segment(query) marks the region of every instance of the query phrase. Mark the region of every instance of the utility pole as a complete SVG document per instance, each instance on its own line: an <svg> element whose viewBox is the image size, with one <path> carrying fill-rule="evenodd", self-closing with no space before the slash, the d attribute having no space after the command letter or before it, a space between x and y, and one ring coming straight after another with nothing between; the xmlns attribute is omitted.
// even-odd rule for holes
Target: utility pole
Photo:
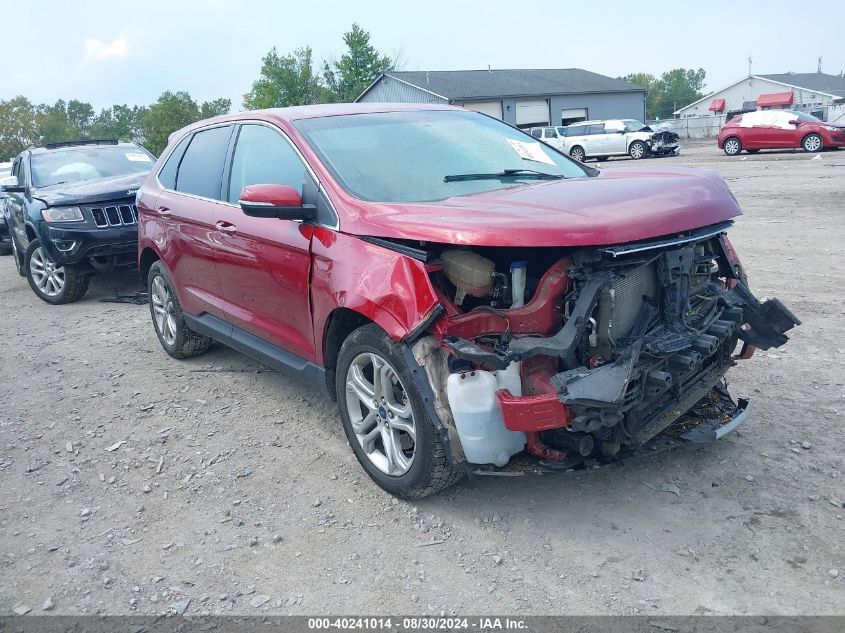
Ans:
<svg viewBox="0 0 845 633"><path fill-rule="evenodd" d="M753 59L751 55L749 55L747 59L748 65L748 74L749 78L751 76L752 60Z"/></svg>
<svg viewBox="0 0 845 633"><path fill-rule="evenodd" d="M822 73L822 56L818 57L818 62L817 73Z"/></svg>

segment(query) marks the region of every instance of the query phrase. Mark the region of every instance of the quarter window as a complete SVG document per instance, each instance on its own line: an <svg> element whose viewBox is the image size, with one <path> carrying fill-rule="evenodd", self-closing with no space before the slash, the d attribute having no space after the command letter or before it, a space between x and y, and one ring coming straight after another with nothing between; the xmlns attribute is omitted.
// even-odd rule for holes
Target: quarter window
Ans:
<svg viewBox="0 0 845 633"><path fill-rule="evenodd" d="M566 137L574 136L583 136L588 134L588 130L589 126L580 125L582 126L575 126L567 128Z"/></svg>
<svg viewBox="0 0 845 633"><path fill-rule="evenodd" d="M279 184L288 185L296 189L301 195L306 171L305 165L289 142L278 132L266 126L249 124L241 126L232 162L228 201L236 204L244 187L256 184Z"/></svg>
<svg viewBox="0 0 845 633"><path fill-rule="evenodd" d="M201 131L194 134L179 166L176 182L176 191L217 200L221 199L222 179L222 174L231 134L232 126L224 126Z"/></svg>
<svg viewBox="0 0 845 633"><path fill-rule="evenodd" d="M588 134L592 135L603 134L604 132L604 123L598 124L593 124L589 126Z"/></svg>
<svg viewBox="0 0 845 633"><path fill-rule="evenodd" d="M190 140L190 135L186 135L178 144L170 155L159 173L159 180L164 188L173 190L176 186L176 180L178 167L187 146Z"/></svg>

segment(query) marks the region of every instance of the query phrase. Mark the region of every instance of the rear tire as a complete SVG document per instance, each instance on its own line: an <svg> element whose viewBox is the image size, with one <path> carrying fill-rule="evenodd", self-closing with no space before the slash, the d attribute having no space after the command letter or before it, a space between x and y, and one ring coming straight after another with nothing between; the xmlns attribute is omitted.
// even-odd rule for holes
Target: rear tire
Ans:
<svg viewBox="0 0 845 633"><path fill-rule="evenodd" d="M723 150L726 155L730 156L734 156L739 154L742 150L742 144L740 140L736 137L730 137L724 141L723 146Z"/></svg>
<svg viewBox="0 0 845 633"><path fill-rule="evenodd" d="M6 244L0 243L0 256L7 256L13 253L11 244Z"/></svg>
<svg viewBox="0 0 845 633"><path fill-rule="evenodd" d="M570 149L569 156L574 159L580 162L584 162L585 158L585 153L582 147L579 146L575 146Z"/></svg>
<svg viewBox="0 0 845 633"><path fill-rule="evenodd" d="M40 239L31 240L24 256L24 269L26 277L33 292L42 300L53 305L57 305L75 302L84 296L88 289L90 277L80 272L71 265L59 265L52 260L42 245Z"/></svg>
<svg viewBox="0 0 845 633"><path fill-rule="evenodd" d="M342 345L338 357L335 386L344 431L358 461L373 481L390 494L407 499L418 499L435 493L457 482L464 474L450 462L438 429L430 418L406 361L404 344L395 342L376 324L368 324L352 332Z"/></svg>
<svg viewBox="0 0 845 633"><path fill-rule="evenodd" d="M811 133L804 137L802 141L802 147L806 152L813 153L823 151L824 147L823 139L819 134Z"/></svg>
<svg viewBox="0 0 845 633"><path fill-rule="evenodd" d="M201 354L208 350L211 343L210 338L190 330L185 323L184 314L175 291L175 286L168 270L161 261L155 261L149 271L147 281L150 311L155 331L164 350L171 356L178 359L184 359Z"/></svg>

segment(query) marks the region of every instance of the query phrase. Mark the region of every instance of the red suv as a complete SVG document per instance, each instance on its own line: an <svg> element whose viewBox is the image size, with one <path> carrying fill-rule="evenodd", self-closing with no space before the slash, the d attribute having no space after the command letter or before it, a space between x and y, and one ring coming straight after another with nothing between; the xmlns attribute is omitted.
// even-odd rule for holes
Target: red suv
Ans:
<svg viewBox="0 0 845 633"><path fill-rule="evenodd" d="M785 110L767 110L750 112L734 117L722 127L717 141L718 147L730 156L737 155L744 150L750 153L755 153L762 149L802 149L808 152L816 152L834 148L845 147L845 125L827 123L811 115L800 112Z"/></svg>
<svg viewBox="0 0 845 633"><path fill-rule="evenodd" d="M290 368L316 380L337 400L346 435L363 468L382 488L402 497L420 497L444 488L469 470L503 468L515 455L565 469L611 460L669 433L677 440L703 441L719 437L746 419L747 402L732 402L722 381L740 339L744 359L756 347L780 347L797 319L776 299L758 303L745 284L745 275L725 232L740 209L723 180L714 172L667 168L594 170L494 118L446 105L345 104L247 112L199 122L176 133L139 193L139 266L148 285L153 325L164 349L175 358L194 356L217 340L274 367Z"/></svg>

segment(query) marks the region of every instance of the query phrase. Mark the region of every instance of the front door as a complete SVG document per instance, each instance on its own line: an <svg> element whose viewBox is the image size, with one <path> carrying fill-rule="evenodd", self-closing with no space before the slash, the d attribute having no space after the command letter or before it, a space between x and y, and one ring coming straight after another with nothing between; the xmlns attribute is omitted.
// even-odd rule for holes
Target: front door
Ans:
<svg viewBox="0 0 845 633"><path fill-rule="evenodd" d="M606 137L603 123L589 124L588 134L584 138L585 152L587 156L600 156L605 154L604 146Z"/></svg>
<svg viewBox="0 0 845 633"><path fill-rule="evenodd" d="M266 124L250 124L240 126L232 159L228 184L227 205L217 208L212 219L216 228L215 259L223 296L227 304L227 317L233 325L274 345L312 362L315 358L314 341L310 309L309 279L311 262L310 245L312 225L273 218L258 218L245 215L237 205L243 187L255 184L285 184L293 187L302 194L304 181L308 176L305 164L289 139L279 130Z"/></svg>
<svg viewBox="0 0 845 633"><path fill-rule="evenodd" d="M608 155L622 155L627 153L627 136L624 125L621 121L605 122L604 148L603 149L604 153Z"/></svg>

